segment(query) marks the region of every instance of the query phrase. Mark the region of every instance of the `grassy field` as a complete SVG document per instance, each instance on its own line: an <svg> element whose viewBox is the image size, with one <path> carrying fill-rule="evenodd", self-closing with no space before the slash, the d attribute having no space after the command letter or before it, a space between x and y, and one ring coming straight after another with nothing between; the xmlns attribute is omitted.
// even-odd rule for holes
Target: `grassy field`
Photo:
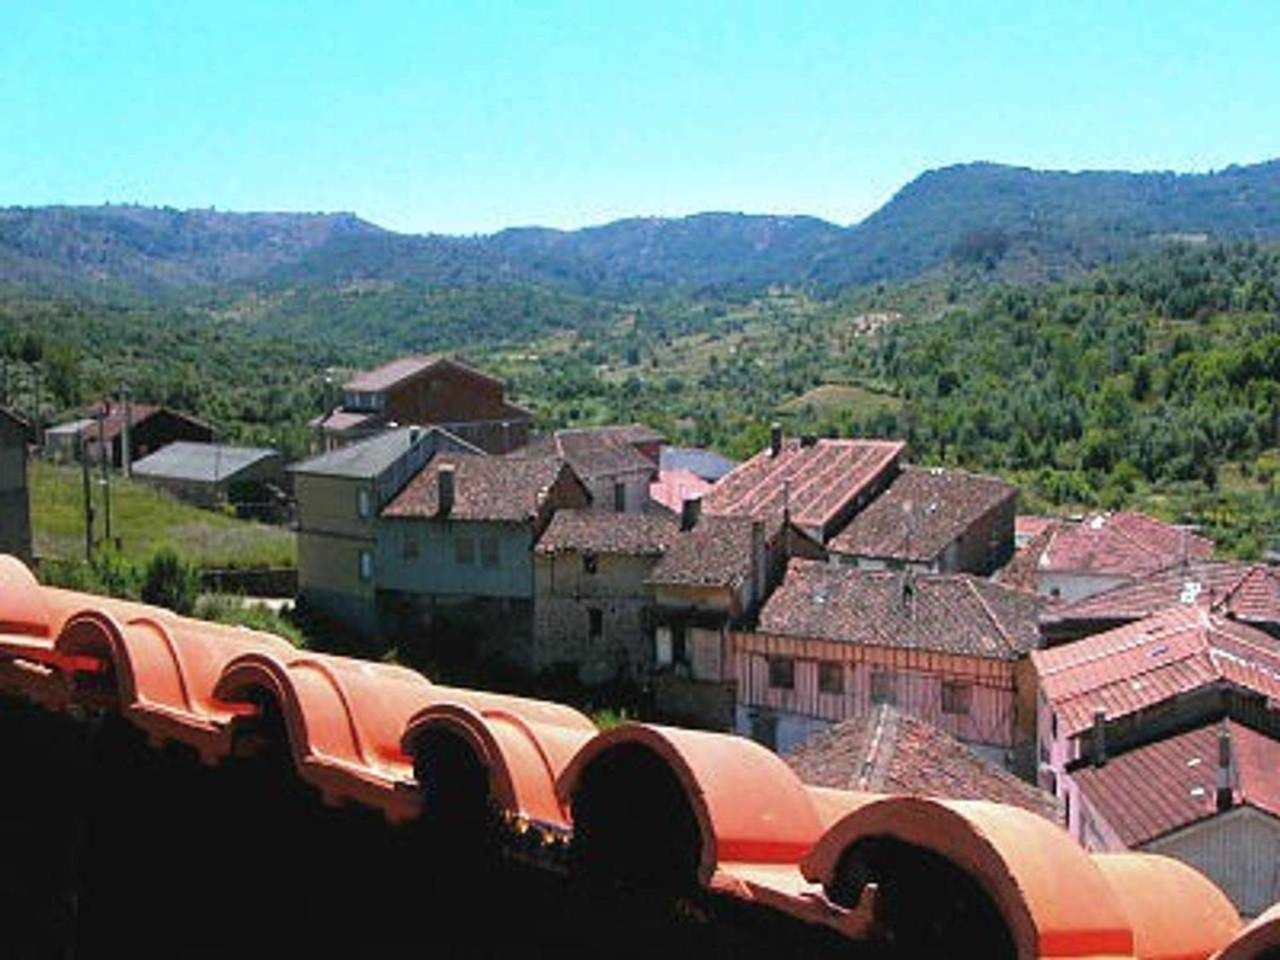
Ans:
<svg viewBox="0 0 1280 960"><path fill-rule="evenodd" d="M858 386L835 384L825 384L814 388L782 405L779 412L793 414L802 414L809 410L818 415L851 411L857 415L864 416L882 410L897 411L901 406L901 400L891 395L874 392Z"/></svg>
<svg viewBox="0 0 1280 960"><path fill-rule="evenodd" d="M296 538L289 529L245 521L185 504L168 494L141 483L113 476L111 486L112 534L119 539L122 555L128 560L144 561L163 545L170 545L189 561L203 567L241 567L292 566L296 564ZM31 504L36 554L48 558L84 558L84 527L81 472L79 466L60 466L37 460L30 465ZM100 475L94 472L92 491L97 518L95 535L101 538L103 513Z"/></svg>

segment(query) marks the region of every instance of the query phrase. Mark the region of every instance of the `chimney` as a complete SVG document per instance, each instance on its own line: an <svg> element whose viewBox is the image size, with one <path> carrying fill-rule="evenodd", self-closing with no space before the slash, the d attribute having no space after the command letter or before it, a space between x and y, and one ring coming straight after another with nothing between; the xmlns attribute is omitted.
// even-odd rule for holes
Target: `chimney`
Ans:
<svg viewBox="0 0 1280 960"><path fill-rule="evenodd" d="M770 456L774 458L778 457L781 452L783 435L781 423L776 422L772 424L770 434Z"/></svg>
<svg viewBox="0 0 1280 960"><path fill-rule="evenodd" d="M1106 766L1107 758L1106 729L1106 711L1098 710L1094 712L1093 723L1093 766L1098 767Z"/></svg>
<svg viewBox="0 0 1280 960"><path fill-rule="evenodd" d="M1216 798L1216 808L1220 813L1229 810L1233 805L1234 801L1232 767L1232 748L1229 728L1225 719L1219 729L1218 740L1218 764Z"/></svg>
<svg viewBox="0 0 1280 960"><path fill-rule="evenodd" d="M411 426L409 429L409 442L411 447L417 446L421 439L423 434L421 427L417 426Z"/></svg>
<svg viewBox="0 0 1280 960"><path fill-rule="evenodd" d="M701 498L685 498L682 502L680 522L680 530L686 532L692 530L697 524L701 515Z"/></svg>
<svg viewBox="0 0 1280 960"><path fill-rule="evenodd" d="M438 469L438 516L447 517L451 514L454 507L456 494L456 467L451 464L441 464Z"/></svg>

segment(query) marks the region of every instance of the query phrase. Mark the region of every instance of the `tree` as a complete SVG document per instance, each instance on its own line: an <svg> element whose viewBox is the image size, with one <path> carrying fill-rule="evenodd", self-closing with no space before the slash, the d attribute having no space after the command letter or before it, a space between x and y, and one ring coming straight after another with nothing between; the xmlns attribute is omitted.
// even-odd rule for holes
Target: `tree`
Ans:
<svg viewBox="0 0 1280 960"><path fill-rule="evenodd" d="M181 557L171 548L165 547L156 553L149 562L144 575L141 596L144 602L167 608L179 614L189 615L193 611L200 592L199 575L195 568Z"/></svg>

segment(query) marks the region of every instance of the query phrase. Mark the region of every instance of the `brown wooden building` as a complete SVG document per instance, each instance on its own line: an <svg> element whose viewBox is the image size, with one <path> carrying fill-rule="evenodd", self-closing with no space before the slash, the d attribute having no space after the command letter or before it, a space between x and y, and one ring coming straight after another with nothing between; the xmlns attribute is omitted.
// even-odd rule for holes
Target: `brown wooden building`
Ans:
<svg viewBox="0 0 1280 960"><path fill-rule="evenodd" d="M377 369L360 374L344 385L340 405L310 424L317 430L320 449L328 450L368 437L396 425L438 426L488 453L505 453L527 444L533 421L533 413L508 401L504 382L456 359L437 356L416 356L397 359Z"/></svg>
<svg viewBox="0 0 1280 960"><path fill-rule="evenodd" d="M27 441L29 426L26 420L0 407L0 552L15 555L29 561L32 554L32 542L27 471Z"/></svg>

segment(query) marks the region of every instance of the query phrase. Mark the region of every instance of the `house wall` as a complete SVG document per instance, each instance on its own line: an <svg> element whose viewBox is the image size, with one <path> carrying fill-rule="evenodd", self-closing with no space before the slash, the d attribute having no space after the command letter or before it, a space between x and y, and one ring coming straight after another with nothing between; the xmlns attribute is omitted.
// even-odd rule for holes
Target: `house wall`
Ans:
<svg viewBox="0 0 1280 960"><path fill-rule="evenodd" d="M212 443L214 438L212 428L166 410L159 410L149 417L132 426L129 437L132 462L136 462L146 456L174 442L183 441L202 443ZM122 467L123 432L110 441L112 450L112 466ZM97 438L93 427L88 431L91 439Z"/></svg>
<svg viewBox="0 0 1280 960"><path fill-rule="evenodd" d="M595 573L586 572L581 552L567 551L555 554L536 554L534 558L535 596L534 635L534 668L543 669L558 664L573 664L581 680L596 684L620 675L647 673L654 663L651 616L654 595L647 581L658 557L600 554L595 557ZM597 639L590 636L590 610L600 610L603 630Z"/></svg>
<svg viewBox="0 0 1280 960"><path fill-rule="evenodd" d="M503 420L493 420L462 422L451 422L439 424L445 429L490 454L499 455L511 452L528 444L532 427L532 420L527 418L509 419Z"/></svg>
<svg viewBox="0 0 1280 960"><path fill-rule="evenodd" d="M137 479L167 491L176 497L204 507L213 507L226 503L230 488L235 484L257 482L283 486L285 481L283 460L278 456L272 456L253 463L242 470L217 482L206 482L152 475L135 475Z"/></svg>
<svg viewBox="0 0 1280 960"><path fill-rule="evenodd" d="M25 438L20 427L0 414L0 553L9 553L30 561L32 554L32 546L27 468L27 452Z"/></svg>
<svg viewBox="0 0 1280 960"><path fill-rule="evenodd" d="M375 524L377 584L383 590L440 597L482 597L532 600L533 595L532 532L528 524L424 518L381 518ZM487 541L497 547L497 562L490 566L482 561L482 544ZM460 563L460 541L470 542L470 563Z"/></svg>
<svg viewBox="0 0 1280 960"><path fill-rule="evenodd" d="M1280 899L1280 820L1253 807L1238 807L1146 844L1143 850L1175 857L1202 872L1223 890L1243 915L1254 917Z"/></svg>
<svg viewBox="0 0 1280 960"><path fill-rule="evenodd" d="M625 512L633 513L641 511L649 500L649 488L651 483L657 476L657 468L651 470L597 476L585 482L592 498L591 503L592 508L611 512L615 511L614 489L616 483L623 483L625 490Z"/></svg>
<svg viewBox="0 0 1280 960"><path fill-rule="evenodd" d="M387 390L383 412L388 419L403 424L438 424L486 420L501 420L507 411L505 403L505 387L500 383L459 366L443 362Z"/></svg>
<svg viewBox="0 0 1280 960"><path fill-rule="evenodd" d="M893 676L897 706L972 745L990 748L1007 765L1018 743L1015 670L1013 662L947 654L754 633L734 633L732 655L737 680L738 732L750 736L752 714L769 713L777 717L781 732L795 728L797 735L872 709L871 675L884 673ZM943 682L965 684L969 690L968 710L963 713L943 712ZM773 658L788 658L794 661L794 685L790 690L770 685L769 661ZM842 693L822 692L819 687L819 662L839 664L844 688Z"/></svg>
<svg viewBox="0 0 1280 960"><path fill-rule="evenodd" d="M298 474L294 477L298 507L299 598L325 615L341 621L366 638L377 637L378 630L375 600L376 564L376 544L372 514L367 518L360 518L358 492L362 488L372 491L374 482L358 479ZM362 579L360 567L362 551L374 558L373 578Z"/></svg>

